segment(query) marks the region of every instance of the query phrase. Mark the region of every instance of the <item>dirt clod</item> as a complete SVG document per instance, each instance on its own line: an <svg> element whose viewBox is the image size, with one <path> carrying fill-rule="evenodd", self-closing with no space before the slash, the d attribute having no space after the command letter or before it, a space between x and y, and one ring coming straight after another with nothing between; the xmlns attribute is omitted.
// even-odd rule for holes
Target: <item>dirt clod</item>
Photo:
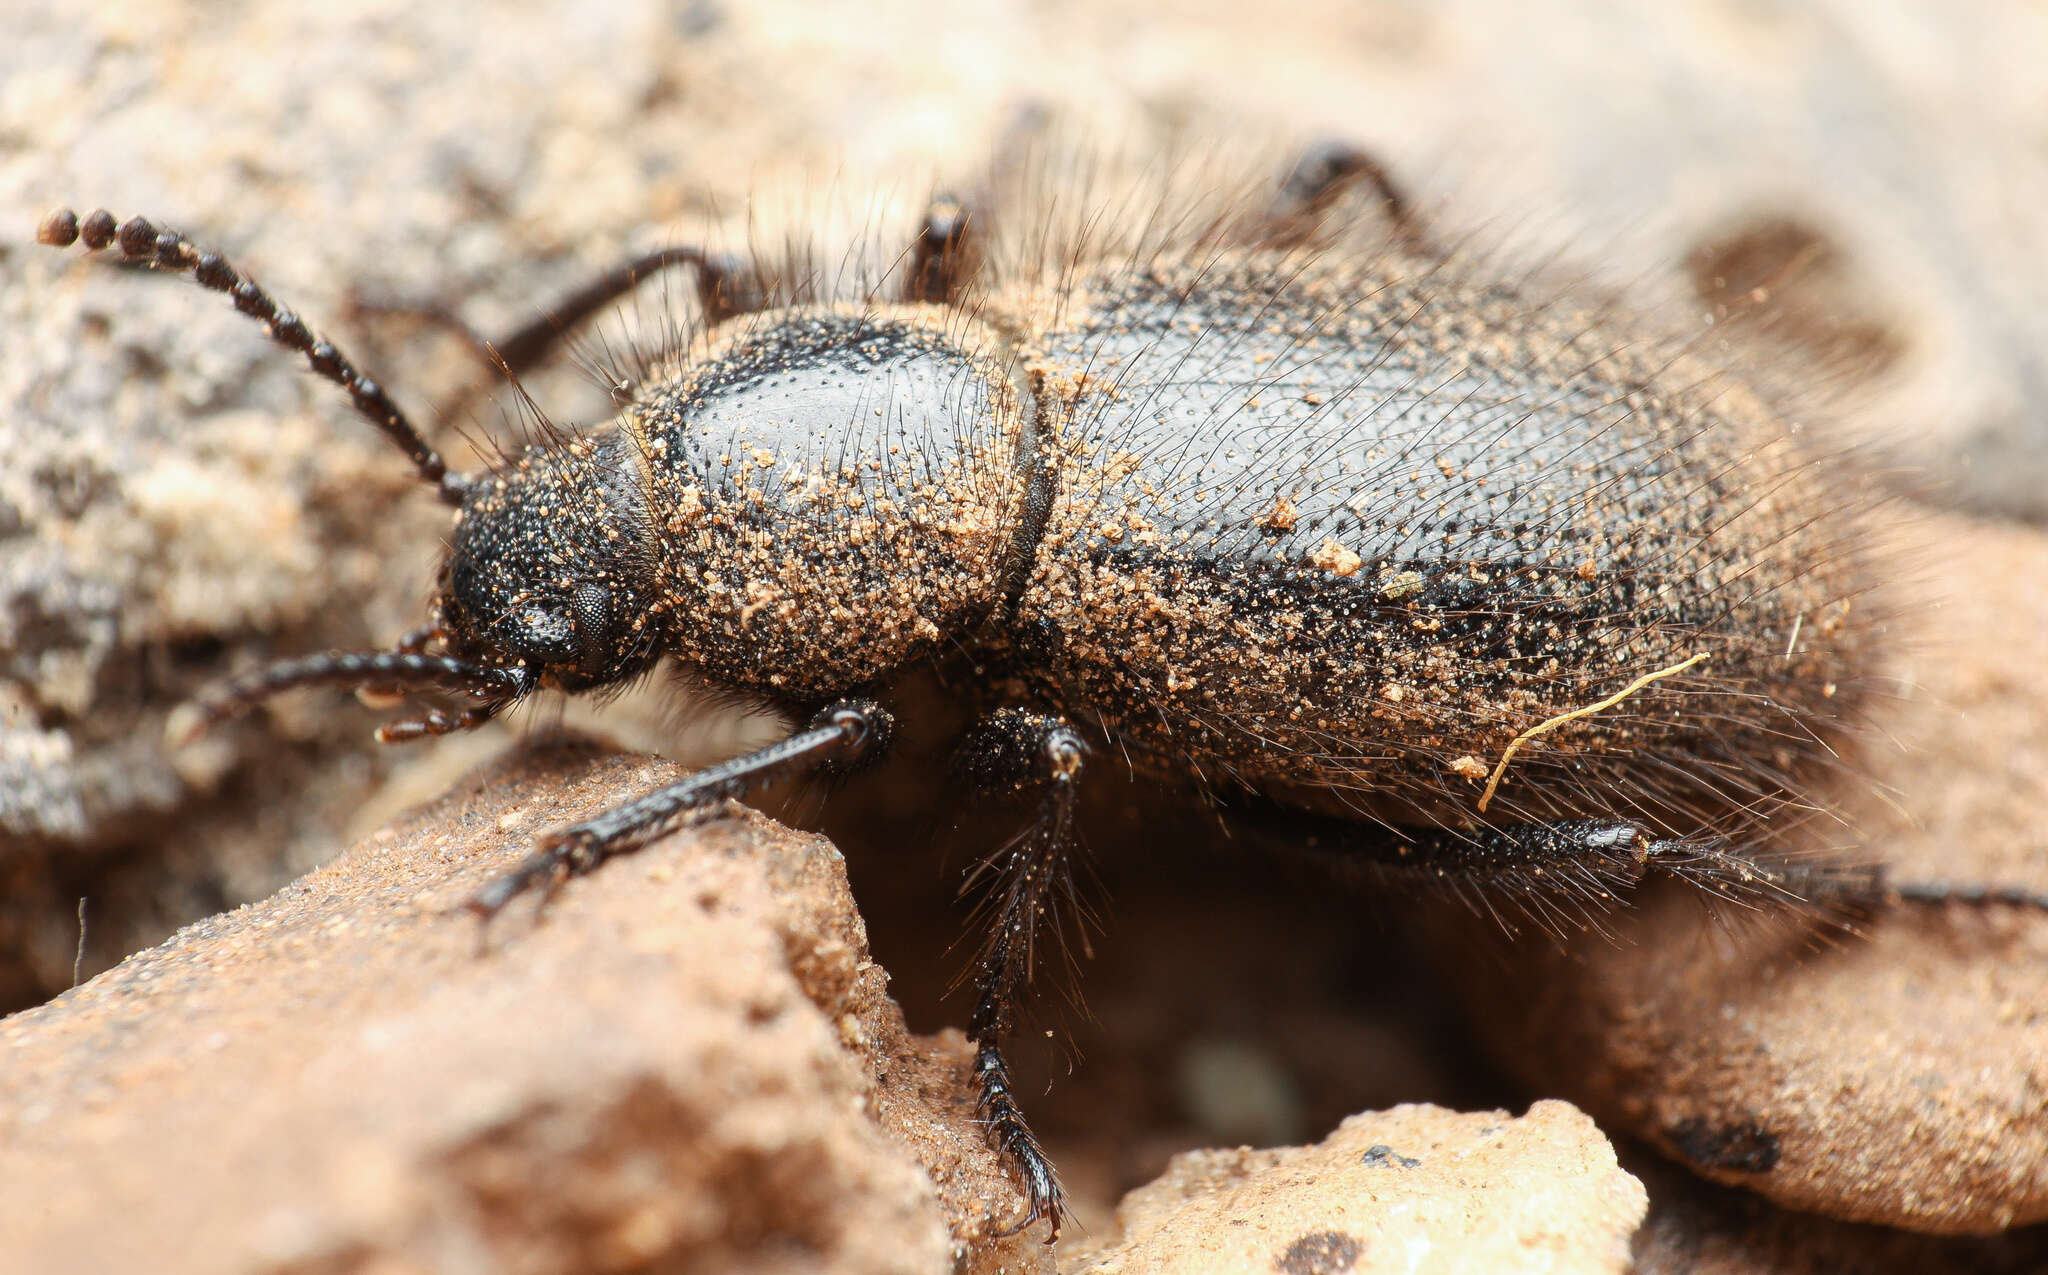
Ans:
<svg viewBox="0 0 2048 1275"><path fill-rule="evenodd" d="M49 1271L148 1270L173 1253L181 1271L306 1271L376 1267L537 1272L669 1269L687 1253L693 1270L930 1272L947 1268L955 1242L976 1244L1011 1220L1018 1203L973 1123L968 1051L959 1036L910 1037L868 952L835 849L751 815L713 821L563 890L542 913L514 909L482 934L460 903L523 850L524 834L644 789L676 768L570 741L526 746L272 898L202 922L3 1028L8 1082L0 1102L0 1195L11 1201L0 1269Z"/></svg>
<svg viewBox="0 0 2048 1275"><path fill-rule="evenodd" d="M1162 1178L1128 1195L1116 1215L1123 1234L1072 1254L1074 1275L1277 1270L1287 1275L1342 1275L1346 1272L1596 1272L1628 1269L1628 1241L1648 1206L1641 1184L1618 1167L1612 1150L1588 1118L1565 1103L1541 1102L1521 1117L1410 1106L1352 1117L1315 1147L1195 1152L1177 1157Z"/></svg>

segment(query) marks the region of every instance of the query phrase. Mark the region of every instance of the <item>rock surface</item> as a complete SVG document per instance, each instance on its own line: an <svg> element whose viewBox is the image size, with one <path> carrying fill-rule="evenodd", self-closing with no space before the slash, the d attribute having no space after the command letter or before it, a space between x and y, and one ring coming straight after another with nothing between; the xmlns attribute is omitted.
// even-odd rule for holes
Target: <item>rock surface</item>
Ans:
<svg viewBox="0 0 2048 1275"><path fill-rule="evenodd" d="M59 201L151 213L222 246L375 371L458 457L470 436L518 434L467 390L488 374L447 320L499 334L633 246L743 229L776 202L816 205L820 223L907 223L932 181L976 170L1021 105L1052 105L1112 144L1249 124L1287 147L1332 133L1377 147L1449 240L1497 243L1504 265L1551 256L1680 317L1743 310L1765 288L1773 321L1729 336L1730 347L1841 401L1857 432L1902 448L1932 499L2041 519L2048 485L2047 171L2038 159L2048 15L2020 2L1981 7L1964 23L1932 0L1661 6L1307 2L1286 13L1217 2L1169 11L1137 0L968 10L935 3L597 1L567 20L557 6L423 7L394 0L308 10L112 0L82 8L34 0L10 14L0 84L0 1010L34 1003L99 969L191 920L266 894L505 745L504 732L443 741L424 756L367 749L368 714L321 699L283 703L184 755L159 747L163 715L206 680L279 654L386 641L414 623L444 522L388 449L213 297L30 246L36 220ZM2037 1047L2039 938L2018 918L1936 917L1760 975L1742 936L1675 939L1651 916L1632 958L1521 956L1534 991L1479 1019L1543 1086L1520 1094L1355 1009L1358 1000L1416 970L1397 940L1296 923L1302 903L1243 885L1186 898L1149 883L1122 891L1089 991L1102 1028L1078 1077L1033 1110L1066 1136L1061 1160L1095 1218L1174 1150L1237 1137L1311 1139L1342 1112L1423 1095L1478 1108L1584 1089L1585 1058L1605 1057L1603 1113L1723 1161L1762 1154L1747 1118L1778 1103L1800 1117L1785 1171L1716 1170L1795 1203L1947 1227L1988 1225L2029 1191L2012 1055ZM2005 574L1963 572L1982 615L1922 665L1971 709L1900 724L1916 828L1867 820L1886 856L1934 875L2034 880L2048 763L2024 728L2046 660L2007 624L2040 589L2039 537L1996 550ZM1853 1121L1836 1120L1839 1051L1871 1044L1857 1025L1819 1052L1789 1050L1799 1002L1770 991L1828 978L1813 997L1899 1016L1881 1035L1895 1067L1850 1072ZM530 382L554 417L579 422L605 410L603 396L566 363ZM1566 995L1591 997L1583 1057L1530 1037L1527 1021ZM1891 959L1948 987L1915 1022L1875 966ZM1269 1096L1229 1115L1207 1097L1219 1057ZM1648 1033L1637 1018L1657 969L1687 977ZM1899 1060L1927 1065L1927 1110L1900 1103ZM926 971L889 963L900 976L944 984L950 916ZM1762 1014L1770 1036L1710 1031L1729 1009ZM1821 1132L1845 1138L1853 1172L1828 1172ZM1888 1147L1877 1120L1903 1112L1915 1139Z"/></svg>
<svg viewBox="0 0 2048 1275"><path fill-rule="evenodd" d="M519 857L532 833L673 778L677 768L564 739L521 748L272 898L196 925L57 1000L0 1024L0 1190L14 1220L0 1238L0 1268L60 1273L150 1268L171 1253L182 1272L721 1270L980 1273L1050 1271L1041 1228L1004 1239L1022 1204L974 1119L970 1052L957 1032L910 1036L874 962L833 846L733 810L563 887L543 910L518 904L484 931L460 904ZM1553 1101L1522 1117L1411 1106L1351 1119L1317 1147L1191 1153L1118 1209L1118 1235L1068 1241L1068 1271L1383 1270L1620 1271L1645 1198L1588 1118Z"/></svg>
<svg viewBox="0 0 2048 1275"><path fill-rule="evenodd" d="M1726 924L1707 922L1694 899L1668 893L1612 920L1613 942L1588 934L1561 948L1539 939L1473 962L1463 978L1480 1028L1504 1066L1538 1091L1572 1097L1618 1130L1632 1130L1703 1174L1753 1189L1788 1207L1940 1234L1980 1234L2048 1218L2048 915L2030 909L1960 904L1886 912L1827 942L1781 917ZM1889 863L1894 880L2048 889L2048 647L2048 544L2039 536L1947 518L1921 526L1927 560L1943 564L1920 584L1930 619L1901 702L1890 707L1867 756L1873 794L1854 822L1857 852Z"/></svg>
<svg viewBox="0 0 2048 1275"><path fill-rule="evenodd" d="M1618 1167L1612 1149L1587 1117L1564 1103L1542 1101L1521 1117L1410 1106L1352 1117L1315 1147L1195 1152L1178 1157L1162 1178L1128 1195L1116 1213L1123 1236L1100 1247L1078 1246L1061 1263L1068 1275L1159 1275L1278 1271L1283 1275L1338 1275L1389 1272L1430 1275L1482 1270L1499 1275L1592 1275L1629 1270L1629 1240L1647 1209L1642 1185Z"/></svg>
<svg viewBox="0 0 2048 1275"><path fill-rule="evenodd" d="M1645 1154L1623 1160L1647 1185L1653 1202L1649 1219L1631 1242L1635 1263L1630 1275L1836 1275L1847 1272L1995 1275L2028 1275L2048 1268L2048 1234L2038 1227L1973 1239L1927 1236L1874 1225L1839 1222L1781 1210L1749 1191L1711 1186Z"/></svg>
<svg viewBox="0 0 2048 1275"><path fill-rule="evenodd" d="M675 767L565 743L522 750L269 900L198 924L75 991L0 1024L0 1197L9 1200L0 1269L56 1273L175 1268L182 1271L817 1271L929 1273L949 1268L956 1243L990 1270L1044 1268L1044 1246L1024 1237L990 1249L988 1234L1013 1220L1019 1199L978 1135L962 1038L910 1038L873 962L833 847L749 815L711 821L564 889L541 915L516 907L484 933L459 906L478 885L516 860L531 833L674 776Z"/></svg>
<svg viewBox="0 0 2048 1275"><path fill-rule="evenodd" d="M0 75L0 660L0 1008L34 1003L69 983L81 894L92 897L84 964L91 971L224 904L260 897L434 786L373 798L394 764L359 747L363 716L294 711L182 759L157 746L163 715L206 680L275 655L388 640L414 623L442 523L393 456L339 402L209 297L33 247L31 229L52 204L79 202L154 215L227 249L391 386L461 461L468 436L517 432L465 391L491 377L447 321L497 335L637 245L743 228L791 202L856 226L906 224L932 182L975 172L1023 105L1053 106L1109 145L1243 127L1270 132L1277 152L1331 133L1378 147L1453 242L1514 240L1501 261L1555 257L1687 320L1770 293L1780 314L1748 353L1824 393L1848 386L1859 430L1908 450L1924 485L1980 507L2048 517L2048 320L2035 300L2048 291L2048 172L2037 159L2048 16L2022 3L1988 6L1960 24L1932 0L1642 7L1310 2L1287 14L1215 3L1176 13L1136 2L965 11L929 0L891 4L606 0L567 20L552 6L419 7L399 0L293 11L115 0L82 8L36 0L12 13ZM602 395L568 367L532 378L536 397L559 420L604 412Z"/></svg>

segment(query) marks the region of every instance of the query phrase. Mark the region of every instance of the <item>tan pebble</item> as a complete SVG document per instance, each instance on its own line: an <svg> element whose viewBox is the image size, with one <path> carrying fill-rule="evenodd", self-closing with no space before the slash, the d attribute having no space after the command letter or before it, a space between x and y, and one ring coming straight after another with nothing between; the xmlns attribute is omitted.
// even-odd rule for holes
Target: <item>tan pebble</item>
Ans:
<svg viewBox="0 0 2048 1275"><path fill-rule="evenodd" d="M1405 571L1383 577L1380 584L1380 592L1383 597L1392 600L1413 595L1421 591L1425 582L1423 576L1419 572Z"/></svg>
<svg viewBox="0 0 2048 1275"><path fill-rule="evenodd" d="M1348 577L1357 574L1363 565L1363 557L1331 537L1325 540L1310 558L1311 563L1319 568L1339 576Z"/></svg>

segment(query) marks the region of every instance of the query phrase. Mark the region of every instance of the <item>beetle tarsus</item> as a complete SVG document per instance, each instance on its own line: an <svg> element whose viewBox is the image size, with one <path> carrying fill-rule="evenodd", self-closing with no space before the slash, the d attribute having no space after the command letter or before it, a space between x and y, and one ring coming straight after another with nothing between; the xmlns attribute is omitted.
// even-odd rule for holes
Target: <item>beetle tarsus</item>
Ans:
<svg viewBox="0 0 2048 1275"><path fill-rule="evenodd" d="M1014 1098L1007 1064L993 1035L985 1040L978 1036L975 1070L980 1091L977 1108L990 1142L1020 1177L1029 1209L1022 1220L998 1233L998 1238L1018 1234L1040 1219L1048 1221L1047 1245L1056 1241L1066 1214L1066 1197L1056 1173Z"/></svg>
<svg viewBox="0 0 2048 1275"><path fill-rule="evenodd" d="M417 718L389 722L379 727L375 733L377 740L384 744L399 744L474 729L496 716L502 706L498 704L485 704L450 713L437 709L429 710Z"/></svg>
<svg viewBox="0 0 2048 1275"><path fill-rule="evenodd" d="M996 1043L987 1040L978 1047L975 1068L980 1090L978 1109L991 1143L1021 1177L1029 1209L1021 1220L997 1233L997 1239L1017 1235L1041 1219L1048 1222L1047 1245L1056 1241L1066 1213L1066 1195L1051 1164L1025 1120L1011 1090L1007 1063Z"/></svg>

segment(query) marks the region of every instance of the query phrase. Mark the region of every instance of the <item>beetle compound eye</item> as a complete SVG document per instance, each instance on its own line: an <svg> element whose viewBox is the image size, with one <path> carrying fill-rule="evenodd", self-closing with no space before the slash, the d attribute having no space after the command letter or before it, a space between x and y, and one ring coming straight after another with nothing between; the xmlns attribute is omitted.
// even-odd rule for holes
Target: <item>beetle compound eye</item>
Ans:
<svg viewBox="0 0 2048 1275"><path fill-rule="evenodd" d="M568 613L540 606L528 606L515 613L513 633L509 645L511 654L528 663L545 666L564 664L578 656L578 639L575 624Z"/></svg>
<svg viewBox="0 0 2048 1275"><path fill-rule="evenodd" d="M578 586L573 603L573 613L576 646L580 662L587 668L601 664L609 652L613 613L610 591L604 585L593 582L584 582Z"/></svg>

